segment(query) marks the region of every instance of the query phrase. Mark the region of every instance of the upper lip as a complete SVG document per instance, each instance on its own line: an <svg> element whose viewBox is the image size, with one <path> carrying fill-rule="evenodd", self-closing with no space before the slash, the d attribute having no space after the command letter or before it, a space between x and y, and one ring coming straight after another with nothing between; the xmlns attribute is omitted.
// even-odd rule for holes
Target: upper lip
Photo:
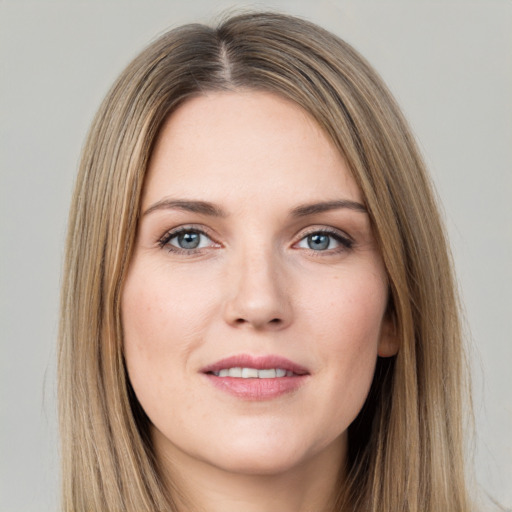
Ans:
<svg viewBox="0 0 512 512"><path fill-rule="evenodd" d="M280 368L294 373L300 375L304 375L309 374L308 369L286 358L276 355L254 356L246 354L241 354L229 357L220 360L201 369L202 373L216 372L225 369L237 367L247 368L264 369Z"/></svg>

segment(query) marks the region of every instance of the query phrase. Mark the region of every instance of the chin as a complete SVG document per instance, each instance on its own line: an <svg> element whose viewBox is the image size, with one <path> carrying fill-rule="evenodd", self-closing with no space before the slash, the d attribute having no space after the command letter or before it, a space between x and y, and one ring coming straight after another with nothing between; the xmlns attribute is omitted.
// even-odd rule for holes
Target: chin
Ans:
<svg viewBox="0 0 512 512"><path fill-rule="evenodd" d="M248 436L239 436L235 439L225 439L226 443L216 442L215 454L209 453L208 462L225 471L238 474L253 475L276 475L285 473L306 464L323 450L316 442L293 435L293 432L288 432L288 435L279 435L279 431L265 434Z"/></svg>
<svg viewBox="0 0 512 512"><path fill-rule="evenodd" d="M251 475L270 476L282 474L288 472L301 465L302 459L295 454L287 454L280 451L276 453L263 455L260 453L253 453L246 450L245 453L237 453L224 458L215 460L215 464L218 468L230 473L245 475Z"/></svg>

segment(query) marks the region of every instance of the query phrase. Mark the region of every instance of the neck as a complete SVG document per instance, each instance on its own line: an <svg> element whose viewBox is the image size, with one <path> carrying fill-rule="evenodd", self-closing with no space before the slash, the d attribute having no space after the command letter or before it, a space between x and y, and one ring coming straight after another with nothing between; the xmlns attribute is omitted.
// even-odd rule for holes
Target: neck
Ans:
<svg viewBox="0 0 512 512"><path fill-rule="evenodd" d="M155 447L162 466L165 478L170 487L178 491L177 501L180 512L240 512L268 512L268 510L278 510L282 512L332 512L340 481L340 471L346 454L346 437L342 437L310 458L291 468L266 474L235 473L196 459L192 460L180 450L164 453L158 450L158 441Z"/></svg>

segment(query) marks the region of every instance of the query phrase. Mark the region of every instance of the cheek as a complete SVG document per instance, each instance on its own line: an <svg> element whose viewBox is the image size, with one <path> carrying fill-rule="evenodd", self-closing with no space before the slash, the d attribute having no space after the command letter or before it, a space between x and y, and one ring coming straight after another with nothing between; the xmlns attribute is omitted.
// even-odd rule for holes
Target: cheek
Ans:
<svg viewBox="0 0 512 512"><path fill-rule="evenodd" d="M170 272L161 266L141 265L134 261L126 280L123 290L121 308L124 337L123 346L129 377L137 397L147 412L158 407L158 403L166 403L178 390L178 385L186 371L190 355L197 348L213 308L212 294L205 293L205 287L200 286L200 280L195 280L192 287L190 277L174 269L171 280Z"/></svg>
<svg viewBox="0 0 512 512"><path fill-rule="evenodd" d="M333 414L340 418L341 424L346 428L357 415L363 405L372 382L377 358L383 318L387 303L387 285L379 273L365 273L358 277L356 273L333 277L324 287L322 294L316 292L309 300L310 307L303 310L309 312L307 324L316 326L316 332L312 331L311 336L316 336L316 349L320 358L324 363L326 392L330 397L329 403L337 406L331 410Z"/></svg>
<svg viewBox="0 0 512 512"><path fill-rule="evenodd" d="M381 273L373 272L348 272L332 276L314 287L306 283L305 287L308 291L302 306L304 312L308 313L309 318L308 323L315 326L322 334L322 338L333 352L343 352L350 347L350 352L356 354L365 352L369 348L377 350L381 327L388 300L387 285Z"/></svg>
<svg viewBox="0 0 512 512"><path fill-rule="evenodd" d="M124 285L122 301L123 326L125 334L125 345L130 345L133 339L139 349L154 353L154 349L179 351L195 339L215 306L211 283L195 275L191 279L191 274L184 269L170 269L162 265L140 265L135 261Z"/></svg>

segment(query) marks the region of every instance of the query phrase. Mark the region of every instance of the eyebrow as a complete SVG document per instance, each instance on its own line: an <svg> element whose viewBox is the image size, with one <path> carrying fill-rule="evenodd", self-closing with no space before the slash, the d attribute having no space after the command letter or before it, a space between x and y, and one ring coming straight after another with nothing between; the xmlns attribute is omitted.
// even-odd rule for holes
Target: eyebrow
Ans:
<svg viewBox="0 0 512 512"><path fill-rule="evenodd" d="M344 208L363 213L367 213L367 210L363 204L349 200L344 199L340 200L337 200L300 205L294 208L291 212L293 217L302 217L321 213L337 209L341 209Z"/></svg>
<svg viewBox="0 0 512 512"><path fill-rule="evenodd" d="M175 209L217 217L226 217L227 215L221 208L209 202L204 201L169 199L164 199L157 202L148 208L143 214L143 216L147 215L153 211L165 209Z"/></svg>
<svg viewBox="0 0 512 512"><path fill-rule="evenodd" d="M145 216L156 210L175 209L196 213L209 216L225 218L229 215L217 205L205 201L172 199L166 198L155 203L146 210L142 215ZM291 217L303 217L338 209L348 209L367 214L367 210L363 204L354 201L343 199L300 205L291 210Z"/></svg>

